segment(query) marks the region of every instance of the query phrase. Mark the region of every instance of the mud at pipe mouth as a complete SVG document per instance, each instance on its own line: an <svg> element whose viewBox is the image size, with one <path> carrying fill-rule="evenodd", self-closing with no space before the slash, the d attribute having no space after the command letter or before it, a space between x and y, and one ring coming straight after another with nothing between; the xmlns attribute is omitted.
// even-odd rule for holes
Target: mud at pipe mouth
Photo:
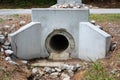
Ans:
<svg viewBox="0 0 120 80"><path fill-rule="evenodd" d="M51 38L50 43L50 47L57 52L61 52L67 49L69 45L69 43L67 39L64 35L57 34L52 37Z"/></svg>

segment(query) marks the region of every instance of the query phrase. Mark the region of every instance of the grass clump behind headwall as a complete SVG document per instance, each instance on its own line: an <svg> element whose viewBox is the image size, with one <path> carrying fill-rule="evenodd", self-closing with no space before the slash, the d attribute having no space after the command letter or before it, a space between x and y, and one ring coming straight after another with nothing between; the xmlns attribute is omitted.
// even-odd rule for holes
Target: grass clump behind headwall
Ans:
<svg viewBox="0 0 120 80"><path fill-rule="evenodd" d="M86 72L83 80L120 80L116 77L115 76L117 75L114 75L107 71L105 67L104 67L102 63L98 62L93 62L91 66L90 66Z"/></svg>
<svg viewBox="0 0 120 80"><path fill-rule="evenodd" d="M95 20L99 22L103 22L108 21L109 22L116 21L120 21L120 14L91 14L90 17L91 20Z"/></svg>

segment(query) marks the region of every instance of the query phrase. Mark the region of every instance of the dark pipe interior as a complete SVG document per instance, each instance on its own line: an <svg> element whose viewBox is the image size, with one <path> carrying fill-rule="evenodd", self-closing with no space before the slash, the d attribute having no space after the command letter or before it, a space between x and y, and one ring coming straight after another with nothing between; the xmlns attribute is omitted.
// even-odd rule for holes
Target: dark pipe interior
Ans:
<svg viewBox="0 0 120 80"><path fill-rule="evenodd" d="M64 35L56 34L58 35L55 35L51 38L50 43L50 47L54 50L58 52L61 52L65 50L65 48L66 50L69 44L68 40L67 39Z"/></svg>

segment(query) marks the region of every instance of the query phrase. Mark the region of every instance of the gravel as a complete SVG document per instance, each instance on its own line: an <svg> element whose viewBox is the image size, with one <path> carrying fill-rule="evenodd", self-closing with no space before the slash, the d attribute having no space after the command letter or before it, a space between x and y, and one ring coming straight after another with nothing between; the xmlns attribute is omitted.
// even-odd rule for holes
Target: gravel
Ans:
<svg viewBox="0 0 120 80"><path fill-rule="evenodd" d="M6 55L10 55L14 53L13 52L12 50L5 50Z"/></svg>
<svg viewBox="0 0 120 80"><path fill-rule="evenodd" d="M0 35L0 43L3 44L4 44L5 40L5 36L4 35Z"/></svg>

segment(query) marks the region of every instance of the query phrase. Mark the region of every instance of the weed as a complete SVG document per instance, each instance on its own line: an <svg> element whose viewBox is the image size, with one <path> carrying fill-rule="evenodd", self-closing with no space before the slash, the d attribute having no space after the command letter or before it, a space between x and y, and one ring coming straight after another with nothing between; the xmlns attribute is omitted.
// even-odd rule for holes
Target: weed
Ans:
<svg viewBox="0 0 120 80"><path fill-rule="evenodd" d="M10 80L9 73L4 71L4 68L3 70L1 66L0 69L0 73L2 73L2 76L1 74L0 76L1 76L0 79L1 80Z"/></svg>
<svg viewBox="0 0 120 80"><path fill-rule="evenodd" d="M12 16L16 18L20 17L19 16L19 14L13 14Z"/></svg>
<svg viewBox="0 0 120 80"><path fill-rule="evenodd" d="M4 21L2 20L4 19L0 18L0 23Z"/></svg>
<svg viewBox="0 0 120 80"><path fill-rule="evenodd" d="M120 60L120 50L118 53L117 52L115 56Z"/></svg>
<svg viewBox="0 0 120 80"><path fill-rule="evenodd" d="M82 80L120 80L116 78L115 79L115 75L113 75L106 71L103 65L99 62L93 62L91 67L87 70L85 74L85 78Z"/></svg>

